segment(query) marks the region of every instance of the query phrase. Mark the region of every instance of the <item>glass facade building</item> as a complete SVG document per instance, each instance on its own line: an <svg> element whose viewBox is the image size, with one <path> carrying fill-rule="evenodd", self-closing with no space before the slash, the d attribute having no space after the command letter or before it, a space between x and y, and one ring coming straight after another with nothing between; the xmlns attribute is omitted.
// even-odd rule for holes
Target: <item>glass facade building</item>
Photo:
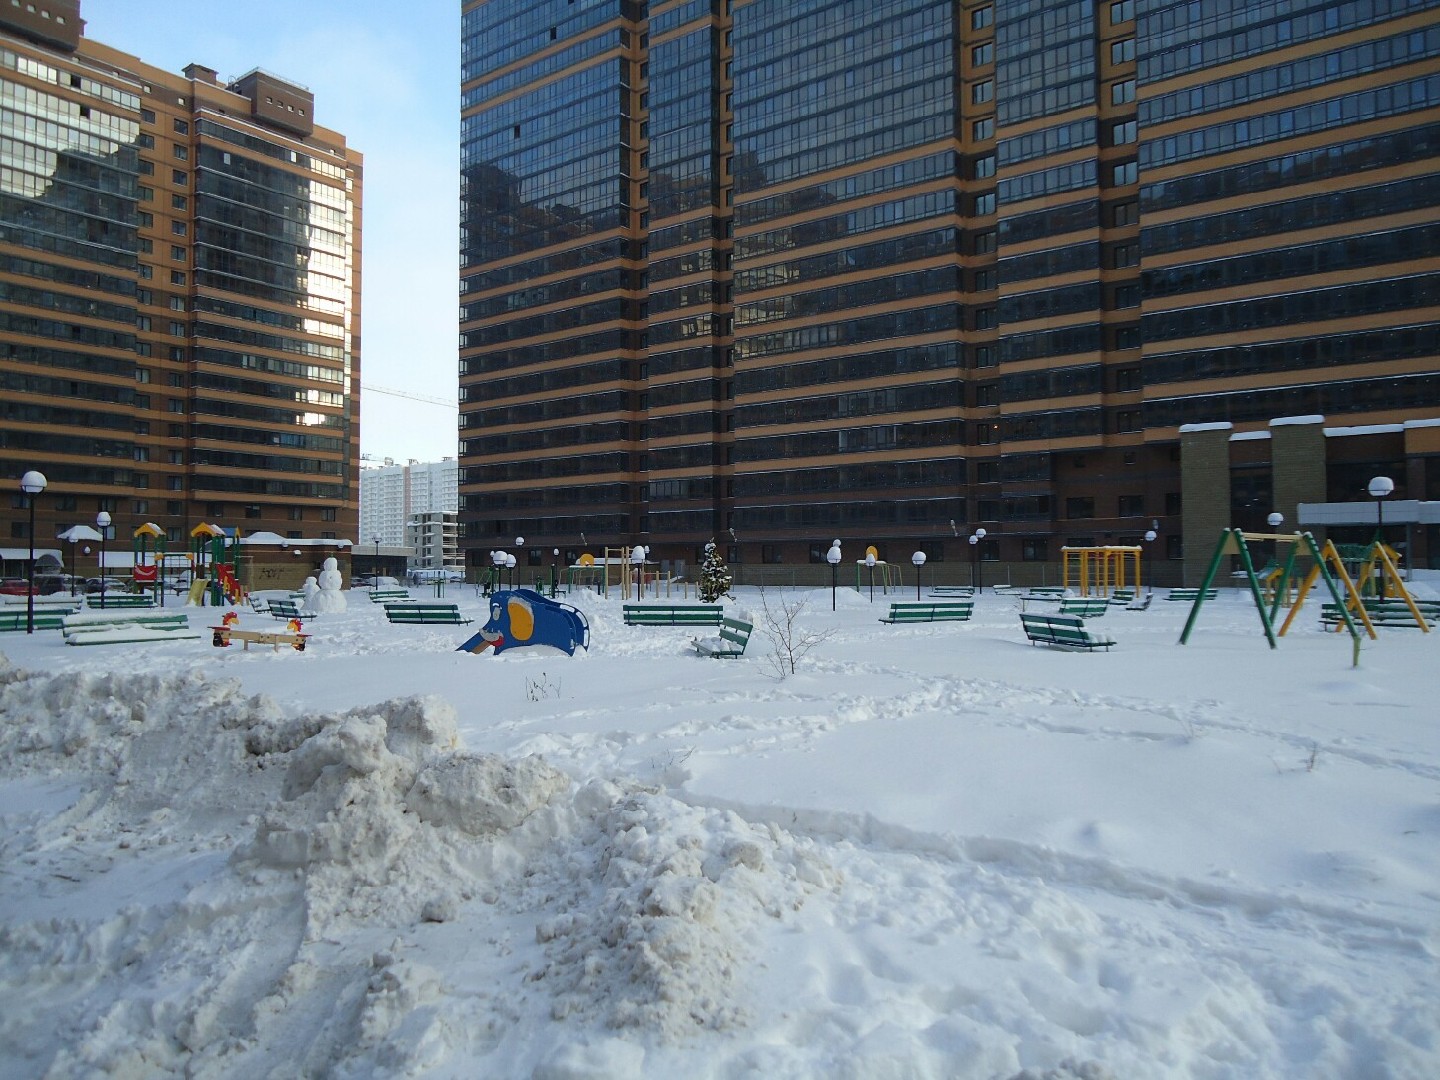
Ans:
<svg viewBox="0 0 1440 1080"><path fill-rule="evenodd" d="M833 537L876 546L884 558L1053 563L1062 546L1136 542L1155 531L1155 555L1179 564L1186 551L1181 429L1220 422L1262 439L1272 419L1314 414L1348 426L1416 423L1440 415L1437 279L1440 1L1167 3L1160 0L681 0L652 3L472 0L462 5L461 525L475 566L504 538L522 534L544 549L646 544L657 558L691 562L712 537L741 563L821 563ZM1440 470L1419 435L1401 450L1412 498L1440 497ZM1234 515L1265 518L1270 497L1236 474Z"/></svg>
<svg viewBox="0 0 1440 1080"><path fill-rule="evenodd" d="M200 64L173 75L83 36L78 2L49 0L38 11L0 6L0 396L0 459L7 476L38 468L50 483L37 505L39 539L108 511L117 538L153 522L181 549L201 522L295 537L353 538L358 510L359 248L361 161L340 135L314 125L311 93L297 84L257 70L225 85ZM17 512L4 524L13 543L29 526Z"/></svg>

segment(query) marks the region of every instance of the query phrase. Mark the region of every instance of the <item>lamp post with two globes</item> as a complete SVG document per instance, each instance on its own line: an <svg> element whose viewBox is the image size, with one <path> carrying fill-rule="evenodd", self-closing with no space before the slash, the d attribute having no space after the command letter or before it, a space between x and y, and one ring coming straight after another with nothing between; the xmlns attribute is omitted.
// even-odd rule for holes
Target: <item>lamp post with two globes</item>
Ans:
<svg viewBox="0 0 1440 1080"><path fill-rule="evenodd" d="M972 588L979 590L981 586L981 580L979 572L980 550L980 543L988 533L983 527L975 530L968 540L972 550Z"/></svg>

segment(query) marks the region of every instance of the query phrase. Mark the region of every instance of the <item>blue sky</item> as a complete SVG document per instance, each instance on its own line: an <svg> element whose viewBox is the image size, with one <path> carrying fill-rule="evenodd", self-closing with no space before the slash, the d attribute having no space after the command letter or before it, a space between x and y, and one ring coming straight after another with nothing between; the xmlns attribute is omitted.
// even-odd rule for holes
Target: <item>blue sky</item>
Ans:
<svg viewBox="0 0 1440 1080"><path fill-rule="evenodd" d="M315 122L338 131L364 155L362 378L373 385L453 402L457 391L457 333L459 0L411 0L404 4L365 0L81 0L88 36L176 74L193 61L216 69L223 81L258 66L307 86L315 94ZM433 461L456 453L454 410L376 393L363 393L361 451L378 459Z"/></svg>

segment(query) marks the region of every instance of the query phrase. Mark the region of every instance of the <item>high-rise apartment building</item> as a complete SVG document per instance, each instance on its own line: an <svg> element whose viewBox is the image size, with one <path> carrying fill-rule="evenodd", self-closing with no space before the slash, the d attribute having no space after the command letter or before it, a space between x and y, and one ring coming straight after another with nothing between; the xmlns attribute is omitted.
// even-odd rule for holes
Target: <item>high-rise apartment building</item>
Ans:
<svg viewBox="0 0 1440 1080"><path fill-rule="evenodd" d="M645 543L654 557L692 560L712 536L743 562L820 562L834 537L879 547L882 557L1056 562L1062 544L1136 543L1153 531L1155 554L1180 561L1188 534L1182 462L1186 429L1225 424L1243 442L1202 521L1231 513L1261 527L1281 488L1325 491L1326 481L1279 484L1261 447L1275 421L1299 417L1394 435L1379 451L1347 441L1350 473L1390 470L1408 499L1440 498L1440 447L1430 435L1440 399L1440 0L1113 0L675 0L668 2L466 0L462 20L461 517L472 565L502 538L522 534L541 548ZM1191 546L1207 555L1215 534L1206 530Z"/></svg>
<svg viewBox="0 0 1440 1080"><path fill-rule="evenodd" d="M108 512L121 539L147 521L164 529L173 551L201 522L292 537L354 538L358 511L361 159L340 134L315 125L313 95L302 86L258 69L227 83L198 63L175 75L84 37L78 0L0 1L0 465L11 486L5 525L11 544L29 528L15 484L27 469L45 473L49 486L37 502L37 539Z"/></svg>
<svg viewBox="0 0 1440 1080"><path fill-rule="evenodd" d="M458 465L455 459L447 457L438 462L420 462L413 459L402 465L387 458L381 465L363 468L360 474L360 540L371 544L377 536L381 545L396 546L408 544L406 526L419 515L447 515L452 527L457 518L458 504Z"/></svg>

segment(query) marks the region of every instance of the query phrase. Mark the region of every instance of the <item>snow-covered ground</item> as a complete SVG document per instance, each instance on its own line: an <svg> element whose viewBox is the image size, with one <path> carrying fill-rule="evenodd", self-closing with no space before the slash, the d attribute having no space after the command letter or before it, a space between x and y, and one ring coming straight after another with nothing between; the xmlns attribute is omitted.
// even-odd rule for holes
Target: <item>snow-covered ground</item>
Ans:
<svg viewBox="0 0 1440 1080"><path fill-rule="evenodd" d="M0 1058L5 1078L61 1077L848 1078L1058 1079L1440 1077L1440 634L1387 628L1352 668L1349 638L1320 632L1316 598L1273 652L1247 597L1229 592L1203 610L1189 645L1176 643L1189 606L1160 598L1143 613L1113 609L1097 624L1119 644L1089 655L1027 645L1013 598L985 593L971 622L894 626L878 622L891 595L841 592L741 590L726 611L758 623L745 658L698 658L689 629L625 627L618 599L578 593L594 639L588 653L526 648L479 656L453 651L476 627L391 626L363 594L313 622L305 652L182 641L66 647L58 631L0 635L0 840ZM792 626L814 646L780 679L762 613L801 605ZM485 601L455 586L448 597L483 622ZM242 608L240 626L272 630L280 625ZM205 629L219 613L190 608L191 626Z"/></svg>

